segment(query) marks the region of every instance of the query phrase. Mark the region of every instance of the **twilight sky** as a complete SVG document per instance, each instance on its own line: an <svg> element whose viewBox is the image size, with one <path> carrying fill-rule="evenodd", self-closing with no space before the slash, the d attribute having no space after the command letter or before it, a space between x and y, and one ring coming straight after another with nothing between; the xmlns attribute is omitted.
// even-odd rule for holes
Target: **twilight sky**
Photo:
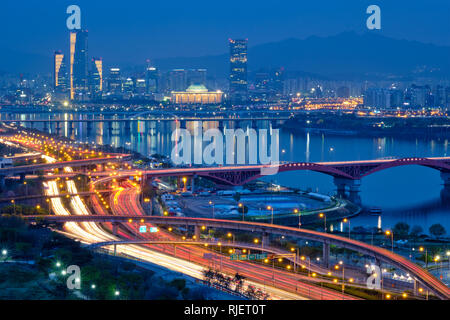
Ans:
<svg viewBox="0 0 450 320"><path fill-rule="evenodd" d="M164 1L146 0L142 1L134 0L120 1L108 0L0 0L0 47L16 51L50 56L55 49L68 50L68 32L66 28L66 9L68 5L75 4L80 5L82 12L82 26L89 30L90 56L100 56L111 61L141 63L147 58L175 57L180 56L198 56L223 53L227 51L227 39L231 37L248 37L250 46L258 44L281 40L292 37L303 38L313 35L324 36L332 35L345 31L367 32L365 25L368 16L365 12L368 5L375 4L381 6L382 20L381 34L401 39L415 40L450 46L450 0L418 0L414 1L398 0L270 0L229 0L225 1L211 0L170 0Z"/></svg>

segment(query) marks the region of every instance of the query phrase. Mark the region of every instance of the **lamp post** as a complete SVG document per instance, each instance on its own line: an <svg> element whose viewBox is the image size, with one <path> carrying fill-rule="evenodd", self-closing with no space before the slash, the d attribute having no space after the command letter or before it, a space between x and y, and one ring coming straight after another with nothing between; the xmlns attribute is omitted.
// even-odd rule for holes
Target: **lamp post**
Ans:
<svg viewBox="0 0 450 320"><path fill-rule="evenodd" d="M242 203L238 203L238 208L242 210L242 221L246 220L245 219L245 214L244 205Z"/></svg>
<svg viewBox="0 0 450 320"><path fill-rule="evenodd" d="M419 251L421 252L425 251L425 259L426 269L428 266L428 259L427 248L425 248L421 246L420 248L419 246Z"/></svg>
<svg viewBox="0 0 450 320"><path fill-rule="evenodd" d="M393 237L394 237L393 233L394 232L390 230L386 230L385 234L387 235L385 236L390 236L391 240L391 251L394 252Z"/></svg>
<svg viewBox="0 0 450 320"><path fill-rule="evenodd" d="M326 234L327 230L326 219L326 214L324 213L319 213L319 218L323 218L324 220L324 231Z"/></svg>
<svg viewBox="0 0 450 320"><path fill-rule="evenodd" d="M343 223L348 223L349 230L348 231L348 238L350 239L351 226L350 221L349 219L345 218L343 219Z"/></svg>
<svg viewBox="0 0 450 320"><path fill-rule="evenodd" d="M299 209L295 208L293 212L295 213L293 214L298 214L298 227L300 230L301 226L301 211L300 213Z"/></svg>
<svg viewBox="0 0 450 320"><path fill-rule="evenodd" d="M267 205L267 210L271 210L271 224L273 224L273 207L269 205L268 207Z"/></svg>
<svg viewBox="0 0 450 320"><path fill-rule="evenodd" d="M212 205L212 216L214 220L215 218L215 204L211 201L209 201L209 204Z"/></svg>

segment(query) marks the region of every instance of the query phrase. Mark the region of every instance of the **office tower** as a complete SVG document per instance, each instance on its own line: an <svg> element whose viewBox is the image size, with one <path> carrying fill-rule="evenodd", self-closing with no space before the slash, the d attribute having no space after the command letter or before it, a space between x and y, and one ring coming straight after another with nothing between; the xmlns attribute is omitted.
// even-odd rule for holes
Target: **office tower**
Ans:
<svg viewBox="0 0 450 320"><path fill-rule="evenodd" d="M187 71L187 76L186 74L187 80L187 86L196 85L201 85L206 86L206 82L207 70L205 69L191 69Z"/></svg>
<svg viewBox="0 0 450 320"><path fill-rule="evenodd" d="M239 40L229 39L230 51L230 99L232 103L246 102L248 93L247 82L247 39L243 40Z"/></svg>
<svg viewBox="0 0 450 320"><path fill-rule="evenodd" d="M108 91L111 93L121 93L122 91L122 83L120 69L118 68L110 68L110 70L108 82Z"/></svg>
<svg viewBox="0 0 450 320"><path fill-rule="evenodd" d="M159 73L157 68L150 65L150 61L148 61L148 63L145 74L146 88L146 93L155 93L159 91Z"/></svg>
<svg viewBox="0 0 450 320"><path fill-rule="evenodd" d="M77 30L75 31L71 31L70 36L70 96L73 100L77 95L86 93L88 90L88 32L84 30Z"/></svg>
<svg viewBox="0 0 450 320"><path fill-rule="evenodd" d="M187 86L186 70L182 69L173 69L169 74L169 90L172 91L182 91L186 90Z"/></svg>
<svg viewBox="0 0 450 320"><path fill-rule="evenodd" d="M67 73L65 61L65 56L60 51L56 51L54 54L54 78L53 76L54 87L55 91L62 92L64 92L67 88Z"/></svg>
<svg viewBox="0 0 450 320"><path fill-rule="evenodd" d="M93 96L97 96L99 94L103 91L103 63L102 58L93 58L91 63L90 82L90 91Z"/></svg>

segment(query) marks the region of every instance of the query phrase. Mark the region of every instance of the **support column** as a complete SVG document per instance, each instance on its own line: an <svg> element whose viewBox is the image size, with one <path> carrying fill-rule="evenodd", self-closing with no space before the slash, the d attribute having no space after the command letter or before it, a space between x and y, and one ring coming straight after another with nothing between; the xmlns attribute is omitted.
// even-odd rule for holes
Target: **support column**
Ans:
<svg viewBox="0 0 450 320"><path fill-rule="evenodd" d="M329 261L330 251L330 247L329 243L325 242L323 244L323 258L322 256L323 265L325 268L329 268Z"/></svg>
<svg viewBox="0 0 450 320"><path fill-rule="evenodd" d="M197 176L198 175L193 175L191 179L191 192L194 193L195 191L195 179Z"/></svg>
<svg viewBox="0 0 450 320"><path fill-rule="evenodd" d="M112 231L113 235L117 235L118 233L118 228L119 224L117 222L113 222L112 225Z"/></svg>
<svg viewBox="0 0 450 320"><path fill-rule="evenodd" d="M194 232L195 238L196 241L200 241L200 227L196 225L194 228Z"/></svg>
<svg viewBox="0 0 450 320"><path fill-rule="evenodd" d="M348 187L348 191L352 194L357 194L360 192L361 188L361 180L356 180L344 178L336 177L334 177L334 183L337 189L338 196L339 195L345 196L345 194Z"/></svg>
<svg viewBox="0 0 450 320"><path fill-rule="evenodd" d="M269 246L270 242L270 237L268 233L264 232L262 236L262 247L264 248Z"/></svg>
<svg viewBox="0 0 450 320"><path fill-rule="evenodd" d="M4 190L6 184L5 183L5 176L0 176L0 189L3 190Z"/></svg>
<svg viewBox="0 0 450 320"><path fill-rule="evenodd" d="M450 188L450 172L443 172L445 171L441 172L441 178L443 181L444 185L446 188Z"/></svg>

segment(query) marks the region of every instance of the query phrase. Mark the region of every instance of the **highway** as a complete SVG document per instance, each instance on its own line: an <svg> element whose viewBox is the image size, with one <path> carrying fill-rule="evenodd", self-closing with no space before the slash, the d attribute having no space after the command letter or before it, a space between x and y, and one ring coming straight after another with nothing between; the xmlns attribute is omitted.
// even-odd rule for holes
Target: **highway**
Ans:
<svg viewBox="0 0 450 320"><path fill-rule="evenodd" d="M213 265L220 269L221 271L230 275L237 273L244 275L248 279L267 287L269 284L283 290L294 293L298 293L312 299L354 299L354 298L329 289L319 287L299 281L305 277L301 275L296 275L287 271L271 268L270 265L260 265L243 261L233 261L224 256L213 261L204 258L204 254L212 252L205 248L180 245L175 249L173 245L146 245L154 250L173 255L206 267ZM120 190L114 195L111 207L115 214L143 216L143 212L138 203L138 189L130 187L124 190ZM155 234L145 234L139 235L140 238L151 240L164 239L181 240L172 234L162 231ZM128 229L130 234L129 239L133 239L138 232L127 223L123 225ZM127 237L123 233L120 237Z"/></svg>

